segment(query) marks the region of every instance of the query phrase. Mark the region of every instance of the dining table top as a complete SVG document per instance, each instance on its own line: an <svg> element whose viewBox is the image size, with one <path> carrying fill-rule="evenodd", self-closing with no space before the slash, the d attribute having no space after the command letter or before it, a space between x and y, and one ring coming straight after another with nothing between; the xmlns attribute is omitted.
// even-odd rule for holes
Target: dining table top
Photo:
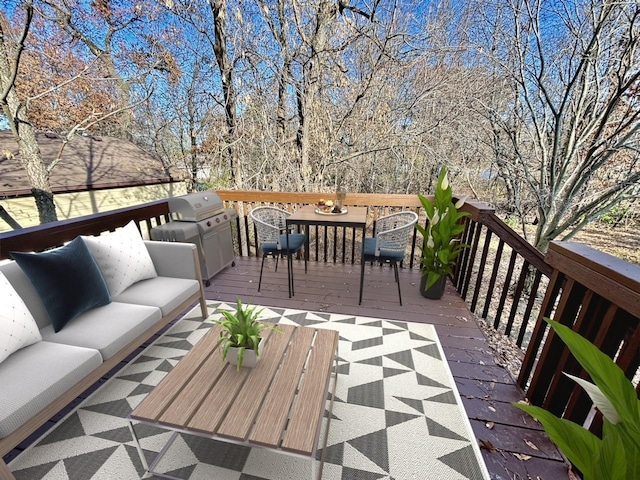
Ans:
<svg viewBox="0 0 640 480"><path fill-rule="evenodd" d="M367 207L360 207L346 206L346 213L338 213L334 214L328 213L318 213L316 205L307 205L293 212L293 213L285 219L287 224L309 225L328 225L337 226L360 227L365 227L367 218Z"/></svg>

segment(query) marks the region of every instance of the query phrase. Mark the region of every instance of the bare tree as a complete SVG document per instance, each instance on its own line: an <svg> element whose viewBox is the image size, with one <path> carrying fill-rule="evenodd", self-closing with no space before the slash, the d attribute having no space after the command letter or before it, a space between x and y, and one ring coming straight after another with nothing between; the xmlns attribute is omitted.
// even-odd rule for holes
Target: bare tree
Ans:
<svg viewBox="0 0 640 480"><path fill-rule="evenodd" d="M125 138L133 139L131 128L133 120L132 104L139 102L133 95L134 86L142 84L146 75L155 70L165 72L174 77L178 74L173 57L160 40L163 35L158 21L160 11L155 2L148 0L132 3L101 0L85 4L71 0L43 0L40 12L42 16L52 22L68 34L71 43L84 45L100 64L116 90L117 103L113 108L119 110L119 115L111 115L118 120L118 129L111 134ZM146 27L150 24L155 25L152 32Z"/></svg>
<svg viewBox="0 0 640 480"><path fill-rule="evenodd" d="M36 137L36 130L29 118L28 99L20 98L16 88L16 79L19 71L20 61L33 18L34 12L32 2L28 1L23 4L24 12L24 19L18 37L14 36L7 18L0 11L0 102L4 114L19 148L21 163L26 172L39 213L41 223L58 220L53 199L53 195L49 181L49 171L43 161Z"/></svg>
<svg viewBox="0 0 640 480"><path fill-rule="evenodd" d="M487 114L494 126L493 136L499 172L505 176L510 196L523 195L533 200L537 212L535 245L544 251L550 241L558 237L567 239L598 216L623 200L640 193L640 106L637 97L640 86L640 6L635 2L600 0L545 2L541 0L503 0L481 5L476 11L485 13L482 51L496 67L496 85L508 86L509 96L489 110ZM523 204L517 197L513 203Z"/></svg>

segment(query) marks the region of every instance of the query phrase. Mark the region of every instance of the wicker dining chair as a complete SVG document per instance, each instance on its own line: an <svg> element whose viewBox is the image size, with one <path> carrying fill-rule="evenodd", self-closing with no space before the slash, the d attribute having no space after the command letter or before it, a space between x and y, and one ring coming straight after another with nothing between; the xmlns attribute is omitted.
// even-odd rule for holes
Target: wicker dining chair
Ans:
<svg viewBox="0 0 640 480"><path fill-rule="evenodd" d="M376 232L374 237L364 239L363 252L363 257L361 263L361 275L360 296L359 305L362 301L362 296L365 262L373 262L388 263L392 265L394 269L395 280L398 286L398 290L400 305L402 304L401 290L398 273L398 263L404 260L406 247L418 218L416 213L408 211L403 211L379 218L376 224Z"/></svg>
<svg viewBox="0 0 640 480"><path fill-rule="evenodd" d="M291 213L274 207L264 206L253 209L250 214L257 231L257 237L256 241L262 252L262 261L259 280L258 291L260 291L265 258L268 254L276 259L275 271L277 271L278 261L279 257L287 256L287 261L290 255L296 254L304 245L306 241L306 235L301 233L289 233L287 246L286 219ZM291 267L287 270L292 275L288 278L290 288L293 289L293 273ZM307 271L307 265L306 256L304 256L305 268L305 274Z"/></svg>

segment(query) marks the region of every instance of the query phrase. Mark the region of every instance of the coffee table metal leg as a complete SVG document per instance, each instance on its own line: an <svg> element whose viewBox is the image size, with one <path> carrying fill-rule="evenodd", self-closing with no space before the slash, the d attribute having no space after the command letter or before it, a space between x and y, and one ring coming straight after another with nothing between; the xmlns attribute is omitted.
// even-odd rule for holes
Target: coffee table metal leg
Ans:
<svg viewBox="0 0 640 480"><path fill-rule="evenodd" d="M173 443L179 432L173 432L172 436L166 443L161 450L155 457L150 466L145 457L138 437L135 432L132 421L129 419L128 425L133 438L135 442L136 448L145 472L142 478L147 478L152 475L175 480L182 480L175 477L153 471L154 469L167 451Z"/></svg>
<svg viewBox="0 0 640 480"><path fill-rule="evenodd" d="M141 447L138 436L136 434L133 426L133 422L130 420L128 424L131 434L135 442L135 445L144 469L145 469L145 473L149 471L149 467Z"/></svg>
<svg viewBox="0 0 640 480"><path fill-rule="evenodd" d="M318 473L317 480L321 480L324 464L327 444L334 403L338 377L338 345L336 348L334 359L334 371L332 375L333 379L333 387L331 393L331 397L329 409L329 413L327 419L327 424L324 435L322 446L322 455L320 461L320 467ZM312 460L311 480L316 480L315 467L315 454Z"/></svg>

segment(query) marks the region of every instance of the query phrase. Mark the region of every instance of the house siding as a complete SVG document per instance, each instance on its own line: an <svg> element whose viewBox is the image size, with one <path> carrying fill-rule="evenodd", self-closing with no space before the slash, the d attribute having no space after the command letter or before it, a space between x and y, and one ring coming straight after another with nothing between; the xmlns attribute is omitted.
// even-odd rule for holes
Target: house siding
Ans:
<svg viewBox="0 0 640 480"><path fill-rule="evenodd" d="M60 193L55 195L54 199L59 220L63 220L140 204L171 197L187 194L185 181L161 184L100 190L93 190L70 193ZM39 225L38 213L33 197L16 198L2 199L0 203L11 216L24 228ZM10 231L11 227L4 221L0 219L0 232Z"/></svg>

